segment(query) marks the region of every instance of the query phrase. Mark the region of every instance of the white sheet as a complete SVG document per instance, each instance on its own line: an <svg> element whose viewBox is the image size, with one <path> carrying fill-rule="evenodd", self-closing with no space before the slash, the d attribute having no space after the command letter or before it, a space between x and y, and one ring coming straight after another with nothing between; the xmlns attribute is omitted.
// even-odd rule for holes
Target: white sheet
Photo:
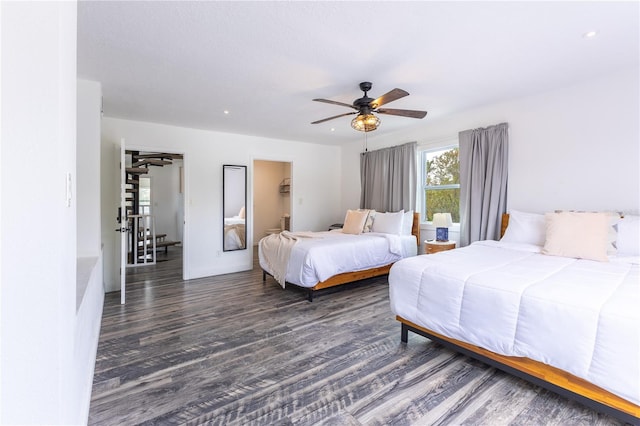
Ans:
<svg viewBox="0 0 640 426"><path fill-rule="evenodd" d="M224 225L244 224L245 224L245 219L238 216L235 216L231 217L225 217L224 220Z"/></svg>
<svg viewBox="0 0 640 426"><path fill-rule="evenodd" d="M224 250L236 250L242 248L242 243L240 237L237 232L235 228L232 228L228 226L224 226Z"/></svg>
<svg viewBox="0 0 640 426"><path fill-rule="evenodd" d="M640 404L640 279L637 263L624 259L608 262L601 262L543 255L539 253L540 247L485 241L460 249L406 259L398 262L392 267L389 278L391 306L394 313L421 326L450 337L473 344L503 355L527 357L562 369L612 392L636 404Z"/></svg>
<svg viewBox="0 0 640 426"><path fill-rule="evenodd" d="M245 219L238 216L224 217L224 244L223 246L225 250L236 250L245 248L244 238L245 228L244 230ZM241 231L243 235L238 235ZM242 227L237 226L242 224Z"/></svg>
<svg viewBox="0 0 640 426"><path fill-rule="evenodd" d="M286 281L304 287L313 287L319 282L340 273L363 270L387 265L408 256L414 256L417 252L417 244L415 236L403 236L379 233L367 233L358 235L344 234L338 230L323 232L313 232L314 238L306 238L298 241L291 250L286 276ZM261 250L259 245L259 256L260 266L266 271L272 274Z"/></svg>

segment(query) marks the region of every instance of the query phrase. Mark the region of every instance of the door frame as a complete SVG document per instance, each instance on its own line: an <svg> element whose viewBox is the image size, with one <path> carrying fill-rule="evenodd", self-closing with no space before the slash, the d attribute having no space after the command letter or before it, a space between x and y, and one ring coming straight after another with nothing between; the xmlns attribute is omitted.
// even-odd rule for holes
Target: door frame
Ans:
<svg viewBox="0 0 640 426"><path fill-rule="evenodd" d="M250 189L248 195L250 198L251 214L251 220L253 223L254 213L254 185L253 185L255 177L255 161L266 161L271 162L286 163L290 164L290 176L292 184L290 193L289 208L291 218L290 225L290 229L294 230L294 223L296 219L295 210L296 204L294 203L295 183L294 161L293 158L289 158L264 156L255 156L251 158L251 175L247 182L250 183ZM258 242L252 241L252 245ZM253 225L251 231L253 234Z"/></svg>
<svg viewBox="0 0 640 426"><path fill-rule="evenodd" d="M178 154L183 156L182 173L181 180L182 178L183 198L182 206L183 212L182 253L182 279L186 280L190 279L188 259L189 247L188 233L189 217L188 205L189 193L188 164L188 154L183 150L171 149L167 149L163 147L153 146L146 146L131 144L125 142L125 150L134 151L164 152L171 154Z"/></svg>

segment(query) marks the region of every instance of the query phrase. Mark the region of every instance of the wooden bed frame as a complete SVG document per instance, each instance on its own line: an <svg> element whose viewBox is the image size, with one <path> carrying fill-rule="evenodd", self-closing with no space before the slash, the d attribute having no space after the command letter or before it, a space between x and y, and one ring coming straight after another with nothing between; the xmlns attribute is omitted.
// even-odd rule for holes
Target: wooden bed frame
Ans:
<svg viewBox="0 0 640 426"><path fill-rule="evenodd" d="M287 283L308 290L308 299L311 303L313 300L313 295L315 291L337 286L383 275L388 275L388 274L393 263L383 266L360 271L348 272L335 275L324 281L319 282L315 286L310 288L299 286L295 284ZM417 246L420 247L420 216L419 212L414 212L413 216L412 235L416 236ZM263 281L266 281L266 275L272 275L263 270Z"/></svg>
<svg viewBox="0 0 640 426"><path fill-rule="evenodd" d="M579 402L589 407L622 420L633 425L640 425L640 406L626 400L583 379L577 377L563 370L523 357L506 356L495 353L474 345L450 338L415 324L399 316L395 316L397 320L401 322L401 342L408 343L408 331L424 336L445 346L542 387ZM503 235L508 225L509 216L505 213L502 217L501 235Z"/></svg>

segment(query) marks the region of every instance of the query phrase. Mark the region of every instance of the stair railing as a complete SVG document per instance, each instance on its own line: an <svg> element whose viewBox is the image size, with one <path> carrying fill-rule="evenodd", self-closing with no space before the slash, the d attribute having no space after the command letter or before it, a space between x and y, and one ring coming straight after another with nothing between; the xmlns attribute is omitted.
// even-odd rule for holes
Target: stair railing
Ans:
<svg viewBox="0 0 640 426"><path fill-rule="evenodd" d="M129 250L130 256L128 257L129 261L128 266L149 265L156 263L156 242L155 219L153 215L141 214L143 215L129 215L129 225L132 230L131 234Z"/></svg>

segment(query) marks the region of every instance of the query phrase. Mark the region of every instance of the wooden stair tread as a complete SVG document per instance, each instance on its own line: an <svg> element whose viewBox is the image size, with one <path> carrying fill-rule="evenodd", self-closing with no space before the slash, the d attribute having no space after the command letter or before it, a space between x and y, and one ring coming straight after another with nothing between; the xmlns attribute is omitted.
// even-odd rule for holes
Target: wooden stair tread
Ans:
<svg viewBox="0 0 640 426"><path fill-rule="evenodd" d="M146 174L148 173L148 169L147 168L143 168L127 167L126 170L127 173L134 174Z"/></svg>
<svg viewBox="0 0 640 426"><path fill-rule="evenodd" d="M132 154L132 159L136 160L141 159L182 159L183 155L182 154L164 153L148 153L146 154ZM131 153L129 150L127 153Z"/></svg>
<svg viewBox="0 0 640 426"><path fill-rule="evenodd" d="M172 163L171 161L155 159L146 159L138 161L137 161L132 164L132 167L137 167L147 165L162 166L167 165L171 165Z"/></svg>
<svg viewBox="0 0 640 426"><path fill-rule="evenodd" d="M156 247L163 247L175 245L182 243L179 241L159 241L161 242L156 242Z"/></svg>

